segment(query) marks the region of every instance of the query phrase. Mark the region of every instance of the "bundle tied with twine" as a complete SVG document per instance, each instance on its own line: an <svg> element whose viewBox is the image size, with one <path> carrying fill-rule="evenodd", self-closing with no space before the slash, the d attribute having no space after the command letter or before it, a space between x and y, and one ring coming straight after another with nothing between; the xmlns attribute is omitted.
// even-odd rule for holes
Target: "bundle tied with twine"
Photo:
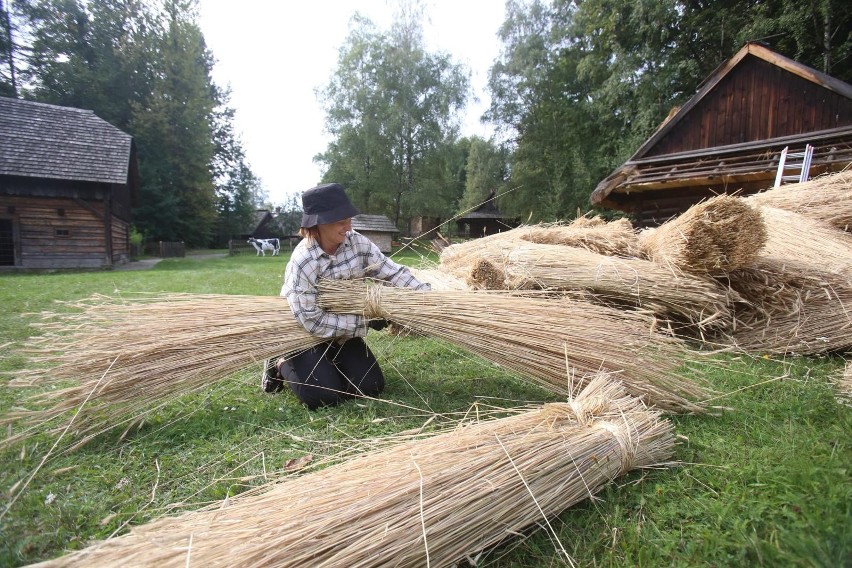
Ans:
<svg viewBox="0 0 852 568"><path fill-rule="evenodd" d="M690 273L702 275L718 275L751 265L766 242L766 230L759 210L740 198L724 194L704 201L689 208L686 212L654 229L643 231L639 236L639 247L643 256L648 259Z"/></svg>
<svg viewBox="0 0 852 568"><path fill-rule="evenodd" d="M488 289L537 289L557 291L584 291L599 302L646 309L663 318L670 318L686 323L700 335L706 330L727 330L731 321L731 293L713 279L683 273L643 259L605 256L580 248L557 245L525 243L512 248L495 246L479 249L477 261L472 264L468 278L473 287Z"/></svg>
<svg viewBox="0 0 852 568"><path fill-rule="evenodd" d="M789 211L761 207L768 238L765 248L751 266L730 272L724 280L739 296L743 302L736 304L733 340L737 346L747 351L781 354L815 354L852 348L852 236L828 225Z"/></svg>
<svg viewBox="0 0 852 568"><path fill-rule="evenodd" d="M506 418L463 424L444 434L400 444L234 498L226 506L164 518L132 529L128 534L91 545L86 549L37 565L42 567L103 566L202 566L287 567L411 567L452 565L536 525L549 527L551 517L598 492L601 487L631 469L664 465L674 454L673 428L655 412L649 410L608 377L598 377L570 403L555 403L521 411ZM561 549L563 560L570 562L566 550Z"/></svg>
<svg viewBox="0 0 852 568"><path fill-rule="evenodd" d="M20 372L12 383L25 387L53 387L68 379L72 385L39 392L28 400L37 409L14 409L0 418L0 423L22 422L26 428L0 442L0 447L14 443L46 428L54 434L65 428L53 420L77 408L70 431L83 442L106 430L120 427L129 428L143 417L176 397L202 388L265 358L306 349L322 341L308 333L295 321L285 298L275 296L267 297L220 295L160 294L115 298L96 296L67 304L66 311L43 313L41 321L35 324L45 334L30 339L21 352L30 356L31 368Z"/></svg>
<svg viewBox="0 0 852 568"><path fill-rule="evenodd" d="M747 202L759 207L770 207L796 213L846 231L852 231L852 168L842 172L820 176L802 183L782 185L748 197Z"/></svg>
<svg viewBox="0 0 852 568"><path fill-rule="evenodd" d="M557 394L570 394L570 381L566 377L566 365L570 376L582 384L599 371L613 372L622 381L630 394L642 398L647 404L677 412L695 412L703 410L701 402L709 396L704 385L679 374L680 366L699 356L679 339L653 331L654 318L648 314L628 312L568 299L552 299L518 296L503 292L471 291L438 291L426 292L386 286L367 280L321 280L319 286L318 305L331 312L361 314L369 318L384 318L404 325L426 335L440 338L492 361Z"/></svg>

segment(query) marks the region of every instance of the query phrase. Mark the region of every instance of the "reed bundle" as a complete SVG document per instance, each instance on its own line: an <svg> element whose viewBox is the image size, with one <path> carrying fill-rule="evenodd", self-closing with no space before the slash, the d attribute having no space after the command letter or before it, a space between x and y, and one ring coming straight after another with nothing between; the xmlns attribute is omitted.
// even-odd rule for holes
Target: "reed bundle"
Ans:
<svg viewBox="0 0 852 568"><path fill-rule="evenodd" d="M713 275L723 274L735 269L750 266L766 242L766 231L759 210L751 206L743 199L727 195L719 195L691 207L684 213L652 230L642 232L639 237L639 246L645 258L689 273Z"/></svg>
<svg viewBox="0 0 852 568"><path fill-rule="evenodd" d="M555 393L569 395L572 387L566 376L566 365L579 376L572 378L583 384L598 371L614 372L632 395L642 398L648 404L672 411L701 411L701 402L708 394L704 387L677 374L678 368L696 355L678 339L652 331L654 320L650 315L619 310L568 299L554 299L514 296L505 292L469 291L442 291L425 293L408 289L376 285L366 281L333 280L320 282L319 304L330 312L362 314L370 318L384 318L404 325L424 334L441 338L512 370Z"/></svg>
<svg viewBox="0 0 852 568"><path fill-rule="evenodd" d="M725 277L728 284L745 301L736 307L735 324L733 338L739 347L751 351L774 353L814 354L849 348L852 342L852 236L822 223L795 213L763 206L762 212L767 232L767 244L751 267L733 271Z"/></svg>
<svg viewBox="0 0 852 568"><path fill-rule="evenodd" d="M602 301L646 309L660 316L686 322L700 330L729 328L731 320L729 293L717 282L709 278L680 273L653 262L641 259L604 256L581 248L557 245L525 243L513 248L485 248L479 251L480 261L474 264L468 277L474 287L488 289L528 289L589 291Z"/></svg>
<svg viewBox="0 0 852 568"><path fill-rule="evenodd" d="M451 245L442 251L440 257L440 269L464 279L472 264L477 261L481 250L494 247L513 248L525 243L554 244L577 247L605 255L633 256L638 250L638 238L629 221L625 219L607 222L599 218L581 217L569 224L559 223L545 223L533 225L525 225L503 232L485 237Z"/></svg>
<svg viewBox="0 0 852 568"><path fill-rule="evenodd" d="M560 245L577 247L603 255L616 256L636 256L638 252L638 236L629 220L624 218L608 222L599 217L580 217L569 224L554 223L523 226L512 230L521 239L532 243Z"/></svg>
<svg viewBox="0 0 852 568"><path fill-rule="evenodd" d="M30 398L37 410L14 409L0 419L0 423L22 422L29 428L0 442L0 446L16 442L69 410L81 409L74 422L74 432L85 441L107 429L131 425L172 398L196 390L265 358L305 349L320 342L295 322L285 298L223 295L166 294L134 297L130 300L97 296L69 304L73 311L42 314L42 323L36 324L45 334L31 339L26 348L34 354L29 359L43 369L25 371L28 386L49 387L65 379L77 382L71 386L39 392Z"/></svg>
<svg viewBox="0 0 852 568"><path fill-rule="evenodd" d="M128 534L94 544L80 551L43 563L40 567L105 566L202 566L287 567L398 567L449 566L538 524L544 524L561 511L595 494L601 487L631 469L660 465L673 457L673 430L670 424L625 393L618 383L603 377L595 380L570 403L549 404L500 419L463 424L445 434L404 443L267 487L263 493L232 497L228 506L164 518L132 529Z"/></svg>
<svg viewBox="0 0 852 568"><path fill-rule="evenodd" d="M410 271L419 281L429 283L431 286L432 290L467 290L468 286L465 281L449 273L432 266L431 268L411 268Z"/></svg>
<svg viewBox="0 0 852 568"><path fill-rule="evenodd" d="M817 177L804 183L783 185L748 197L747 200L755 206L776 208L801 214L809 218L829 224L836 228L847 231L852 230L852 168L841 172Z"/></svg>

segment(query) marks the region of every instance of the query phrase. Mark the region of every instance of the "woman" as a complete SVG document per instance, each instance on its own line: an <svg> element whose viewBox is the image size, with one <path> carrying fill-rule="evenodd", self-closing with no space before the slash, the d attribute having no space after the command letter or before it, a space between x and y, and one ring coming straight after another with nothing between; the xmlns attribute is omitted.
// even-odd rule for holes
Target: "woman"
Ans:
<svg viewBox="0 0 852 568"><path fill-rule="evenodd" d="M320 278L341 279L368 277L385 280L394 285L429 291L429 284L419 282L406 267L397 264L388 258L367 238L352 230L351 218L358 214L340 184L332 183L311 188L302 194L303 215L300 232L303 239L294 250L286 268L281 295L286 297L296 319L310 334L329 340L313 348L300 353L279 358L277 363L265 363L262 384L264 392L279 392L286 382L300 401L311 410L357 396L375 397L384 389L384 377L376 359L363 339L368 328L381 329L386 323L382 321L369 322L361 315L328 313L317 306L317 285Z"/></svg>

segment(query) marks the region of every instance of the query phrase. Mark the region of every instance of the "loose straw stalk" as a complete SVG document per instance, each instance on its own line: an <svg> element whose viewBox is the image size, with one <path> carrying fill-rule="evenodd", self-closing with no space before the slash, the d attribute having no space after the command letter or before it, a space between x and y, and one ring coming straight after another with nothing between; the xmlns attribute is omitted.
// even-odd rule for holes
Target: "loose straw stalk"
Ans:
<svg viewBox="0 0 852 568"><path fill-rule="evenodd" d="M129 534L111 539L38 566L182 566L189 565L261 567L399 567L448 566L546 520L594 494L605 484L633 468L654 466L671 459L674 450L672 425L628 395L616 381L599 376L571 403L550 404L505 418L463 425L442 435L405 443L281 483L258 495L240 496L221 509L200 511L162 519L133 529Z"/></svg>
<svg viewBox="0 0 852 568"><path fill-rule="evenodd" d="M30 340L27 347L33 352L32 363L49 363L52 368L26 371L15 382L40 387L49 386L66 379L77 381L73 386L44 391L30 398L30 402L42 408L36 410L13 410L0 419L0 424L21 421L31 427L3 441L1 445L8 445L26 437L69 410L82 407L75 423L75 433L85 441L105 430L131 424L171 399L206 386L265 358L305 349L320 342L296 323L285 300L280 297L168 294L136 297L126 300L97 296L71 304L72 312L43 314L43 322L35 325L48 333ZM62 424L52 426L58 432Z"/></svg>
<svg viewBox="0 0 852 568"><path fill-rule="evenodd" d="M362 314L371 318L386 318L425 334L439 337L510 369L556 393L570 394L571 387L565 373L566 363L579 372L578 381L601 370L617 373L631 394L642 397L648 404L674 411L698 411L707 393L702 386L677 374L678 367L689 359L692 353L681 341L652 331L653 317L644 314L627 312L583 302L512 296L506 293L462 291L421 292L403 288L370 285L365 281L326 280L320 283L319 304L329 311Z"/></svg>

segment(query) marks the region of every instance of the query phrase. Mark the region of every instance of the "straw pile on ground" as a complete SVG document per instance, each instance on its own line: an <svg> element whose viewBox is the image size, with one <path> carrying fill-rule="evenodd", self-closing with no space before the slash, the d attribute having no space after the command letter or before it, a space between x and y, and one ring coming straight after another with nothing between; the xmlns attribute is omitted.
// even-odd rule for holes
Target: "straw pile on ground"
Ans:
<svg viewBox="0 0 852 568"><path fill-rule="evenodd" d="M233 498L226 507L165 518L135 528L129 533L38 566L233 566L398 567L450 566L528 528L547 523L555 514L595 494L602 486L631 469L660 464L673 456L673 428L607 378L598 378L570 403L549 404L502 419L460 425L446 434L402 444L274 485L263 493Z"/></svg>
<svg viewBox="0 0 852 568"><path fill-rule="evenodd" d="M310 335L292 318L286 300L280 297L169 294L116 299L99 296L69 304L73 311L43 314L43 322L37 325L46 333L31 340L26 347L36 368L25 371L13 383L21 386L52 387L67 379L77 382L71 386L43 391L29 399L39 410L13 410L2 417L0 423L23 422L28 428L0 442L0 447L27 437L70 410L80 409L74 420L74 433L85 441L107 429L128 426L174 397L196 390L265 358L304 349L318 343L318 339ZM55 433L63 426L53 424Z"/></svg>
<svg viewBox="0 0 852 568"><path fill-rule="evenodd" d="M753 205L763 207L771 207L797 213L809 218L829 224L834 227L847 231L852 230L852 168L842 172L818 177L803 183L795 184L786 184L748 197L747 201Z"/></svg>
<svg viewBox="0 0 852 568"><path fill-rule="evenodd" d="M499 242L493 246L480 249L467 279L472 286L481 289L510 289L574 290L590 292L597 301L617 306L639 307L650 311L658 316L684 322L701 333L708 329L726 329L731 325L730 295L716 280L682 273L643 259L605 256L580 248L557 245L525 243L512 248L499 247Z"/></svg>
<svg viewBox="0 0 852 568"><path fill-rule="evenodd" d="M641 232L639 239L639 245L644 257L655 262L681 270L688 273L703 275L720 275L752 264L766 241L766 231L759 210L740 198L727 195L720 195L693 206L684 213L654 229Z"/></svg>
<svg viewBox="0 0 852 568"><path fill-rule="evenodd" d="M852 353L848 353L845 368L835 385L837 393L837 397L840 402L848 406L852 406Z"/></svg>
<svg viewBox="0 0 852 568"><path fill-rule="evenodd" d="M512 370L555 393L570 395L571 385L566 373L582 385L599 370L615 373L632 395L642 398L647 404L678 412L702 410L700 402L709 396L703 386L678 374L679 366L699 356L677 338L653 332L654 318L646 314L624 311L572 300L512 296L504 292L460 291L422 292L373 284L368 281L329 280L320 283L319 303L323 308L333 312L362 314L369 318L384 318L402 324L419 332L446 340Z"/></svg>
<svg viewBox="0 0 852 568"><path fill-rule="evenodd" d="M767 353L813 354L852 348L852 236L841 231L795 213L764 207L762 211L768 237L765 249L750 267L730 272L726 280L744 301L737 306L733 339L738 346L746 350Z"/></svg>

